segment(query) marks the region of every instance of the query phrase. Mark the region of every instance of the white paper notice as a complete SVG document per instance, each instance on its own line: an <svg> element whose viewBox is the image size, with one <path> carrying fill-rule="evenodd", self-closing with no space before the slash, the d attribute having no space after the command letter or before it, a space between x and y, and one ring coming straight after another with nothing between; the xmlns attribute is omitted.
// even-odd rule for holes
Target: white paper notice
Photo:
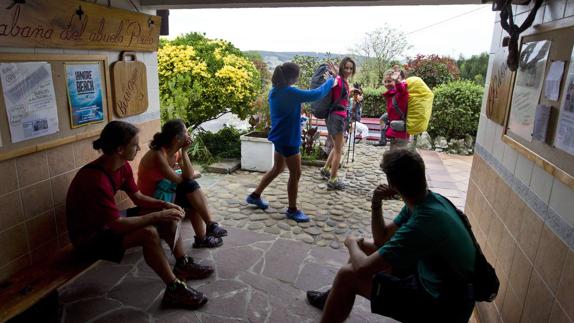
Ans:
<svg viewBox="0 0 574 323"><path fill-rule="evenodd" d="M560 111L558 122L558 126L556 134L556 138L554 143L556 147L567 152L572 155L574 155L574 66L571 61L567 76L564 93L562 99L562 105ZM574 52L571 57L574 59Z"/></svg>
<svg viewBox="0 0 574 323"><path fill-rule="evenodd" d="M551 106L543 105L544 104L539 104L536 109L534 123L532 138L539 141L545 142L546 140L548 125L550 116Z"/></svg>
<svg viewBox="0 0 574 323"><path fill-rule="evenodd" d="M515 80L508 125L511 132L531 142L534 123L535 112L542 92L543 83L548 53L551 42L547 41L537 41L523 44L522 52Z"/></svg>
<svg viewBox="0 0 574 323"><path fill-rule="evenodd" d="M559 97L560 85L562 78L564 70L565 62L563 61L554 61L552 63L546 79L545 92L545 96L548 100L557 101Z"/></svg>
<svg viewBox="0 0 574 323"><path fill-rule="evenodd" d="M19 142L30 139L55 133L59 131L58 124L57 108L50 64L46 62L27 62L23 63L0 63L0 74L10 130L13 144Z"/></svg>

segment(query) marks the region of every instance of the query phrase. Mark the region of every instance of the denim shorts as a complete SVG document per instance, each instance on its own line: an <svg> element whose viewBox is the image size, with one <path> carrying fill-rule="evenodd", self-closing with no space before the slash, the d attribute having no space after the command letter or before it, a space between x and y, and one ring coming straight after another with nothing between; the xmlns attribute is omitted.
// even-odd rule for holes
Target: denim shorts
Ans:
<svg viewBox="0 0 574 323"><path fill-rule="evenodd" d="M327 117L326 124L327 129L329 136L333 137L338 134L344 132L346 129L346 118L337 114L333 113L332 113Z"/></svg>
<svg viewBox="0 0 574 323"><path fill-rule="evenodd" d="M277 153L286 158L293 156L300 153L300 148L296 146L284 146L274 145L274 148Z"/></svg>

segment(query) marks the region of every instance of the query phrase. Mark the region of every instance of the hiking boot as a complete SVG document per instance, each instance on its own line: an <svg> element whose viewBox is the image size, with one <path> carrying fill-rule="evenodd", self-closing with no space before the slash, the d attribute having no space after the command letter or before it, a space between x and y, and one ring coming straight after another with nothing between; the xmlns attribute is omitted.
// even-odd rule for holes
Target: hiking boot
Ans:
<svg viewBox="0 0 574 323"><path fill-rule="evenodd" d="M187 256L177 260L173 270L174 275L179 278L183 280L190 280L203 279L208 277L215 271L211 266L203 265L194 262L192 257Z"/></svg>
<svg viewBox="0 0 574 323"><path fill-rule="evenodd" d="M347 184L341 180L340 179L337 179L333 180L329 180L327 184L327 187L333 190L343 190L346 188Z"/></svg>
<svg viewBox="0 0 574 323"><path fill-rule="evenodd" d="M226 229L222 228L217 222L211 222L211 223L207 225L206 232L207 230L207 235L220 238L226 236L227 236L228 233Z"/></svg>
<svg viewBox="0 0 574 323"><path fill-rule="evenodd" d="M330 290L329 290L325 292L313 291L307 291L306 295L308 300L309 304L321 310L323 310L327 300Z"/></svg>
<svg viewBox="0 0 574 323"><path fill-rule="evenodd" d="M326 180L330 179L331 176L330 171L324 168L321 168L320 173L321 177Z"/></svg>
<svg viewBox="0 0 574 323"><path fill-rule="evenodd" d="M309 222L310 218L304 214L304 212L300 210L293 211L289 211L289 208L286 213L287 218L293 220L297 222Z"/></svg>
<svg viewBox="0 0 574 323"><path fill-rule="evenodd" d="M266 209L269 207L269 203L265 200L259 197L260 198L256 198L250 195L246 197L246 203L254 205L261 209L265 210Z"/></svg>
<svg viewBox="0 0 574 323"><path fill-rule="evenodd" d="M162 301L162 305L165 306L183 308L193 310L197 309L204 305L208 300L206 296L202 293L194 289L189 287L182 281L177 280L173 283L169 284L165 291L164 296Z"/></svg>
<svg viewBox="0 0 574 323"><path fill-rule="evenodd" d="M196 236L194 242L192 246L194 248L215 248L220 246L223 244L223 240L219 237L217 237L210 235L205 235L205 237L203 238L199 238Z"/></svg>

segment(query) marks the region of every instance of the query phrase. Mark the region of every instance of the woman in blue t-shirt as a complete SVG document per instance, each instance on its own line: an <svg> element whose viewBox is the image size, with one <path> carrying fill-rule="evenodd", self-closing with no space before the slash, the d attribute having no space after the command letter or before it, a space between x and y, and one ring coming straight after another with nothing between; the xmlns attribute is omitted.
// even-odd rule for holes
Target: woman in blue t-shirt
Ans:
<svg viewBox="0 0 574 323"><path fill-rule="evenodd" d="M263 191L284 169L286 165L289 170L288 191L289 206L286 214L288 218L300 222L306 222L310 219L302 211L297 209L296 199L297 201L298 184L301 173L301 158L300 154L301 138L301 103L315 101L327 95L335 84L333 78L326 75L327 80L321 87L311 90L302 90L293 86L299 78L300 67L296 63L287 62L275 68L272 78L272 88L269 94L269 101L271 121L271 129L268 138L274 145L275 150L273 168L264 175L255 191L246 198L247 203L255 205L262 209L268 208L269 203L260 197ZM331 65L331 74L336 75L335 69Z"/></svg>

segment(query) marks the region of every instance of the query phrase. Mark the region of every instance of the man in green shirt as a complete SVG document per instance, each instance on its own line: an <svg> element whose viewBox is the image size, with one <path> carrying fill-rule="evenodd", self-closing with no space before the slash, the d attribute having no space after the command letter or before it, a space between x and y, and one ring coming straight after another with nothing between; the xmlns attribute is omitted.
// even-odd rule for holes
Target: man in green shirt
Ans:
<svg viewBox="0 0 574 323"><path fill-rule="evenodd" d="M374 241L368 242L357 238L347 237L345 244L349 251L351 261L340 269L329 292L308 291L307 296L311 304L324 310L322 322L343 322L351 311L357 294L370 299L372 312L393 318L402 322L467 322L474 306L469 283L474 273L476 251L471 236L451 204L447 199L428 190L423 159L415 152L404 148L385 152L381 166L387 177L388 185L381 185L374 191L372 199L372 230ZM382 214L382 201L393 197L398 192L406 204L392 223L385 223Z"/></svg>

